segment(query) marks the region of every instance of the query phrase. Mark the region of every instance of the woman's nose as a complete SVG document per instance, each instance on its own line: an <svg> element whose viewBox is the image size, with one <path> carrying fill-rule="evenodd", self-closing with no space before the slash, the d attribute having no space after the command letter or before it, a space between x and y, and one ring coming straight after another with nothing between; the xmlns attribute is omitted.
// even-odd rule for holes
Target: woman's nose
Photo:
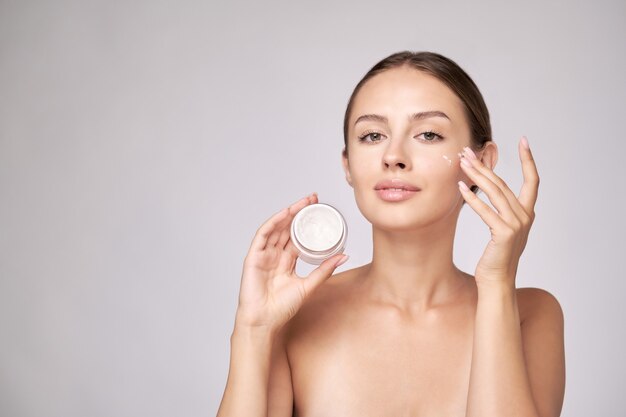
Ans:
<svg viewBox="0 0 626 417"><path fill-rule="evenodd" d="M397 167L401 169L406 169L410 167L410 159L407 154L403 148L403 144L398 141L395 144L393 140L388 140L389 145L388 145L383 156L383 163L386 169L390 169L388 168L394 169Z"/></svg>

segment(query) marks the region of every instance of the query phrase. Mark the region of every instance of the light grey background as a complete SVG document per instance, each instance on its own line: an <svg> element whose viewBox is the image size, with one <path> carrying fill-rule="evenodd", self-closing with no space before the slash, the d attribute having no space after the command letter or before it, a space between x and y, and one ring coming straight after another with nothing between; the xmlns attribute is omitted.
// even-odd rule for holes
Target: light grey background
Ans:
<svg viewBox="0 0 626 417"><path fill-rule="evenodd" d="M273 213L313 190L344 213L350 226L347 269L370 261L370 227L358 210L341 170L342 120L347 99L357 81L376 61L404 49L437 51L457 61L477 82L490 109L495 137L501 152L496 172L517 192L521 182L516 140L527 134L542 178L536 221L519 269L518 286L544 287L560 299L566 318L567 385L563 416L616 416L625 410L626 362L623 191L625 72L626 7L623 1L571 2L418 2L346 2L69 1L1 1L0 6L0 415L14 417L47 416L204 416L216 413L228 372L229 342L237 300L242 262L256 228ZM466 205L461 216L455 258L460 267L471 273L489 237L486 227Z"/></svg>

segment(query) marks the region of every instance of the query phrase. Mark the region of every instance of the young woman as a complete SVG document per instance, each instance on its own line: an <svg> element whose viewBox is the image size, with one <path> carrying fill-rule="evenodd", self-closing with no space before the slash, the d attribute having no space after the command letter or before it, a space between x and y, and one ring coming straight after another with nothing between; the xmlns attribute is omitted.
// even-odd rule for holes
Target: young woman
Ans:
<svg viewBox="0 0 626 417"><path fill-rule="evenodd" d="M533 221L539 178L528 142L523 136L518 145L524 182L518 197L493 170L499 155L492 139L488 111L478 89L468 75L451 60L434 52L399 52L376 64L357 85L347 107L344 126L343 168L360 210L373 227L373 254L371 263L329 277L348 257L336 254L305 277L296 276L297 251L289 238L289 223L300 209L319 200L313 193L272 216L257 231L244 262L238 308L231 340L230 372L218 416L322 417L341 416L396 416L559 417L564 396L565 372L562 311L556 297L538 288L515 288L517 267ZM492 236L472 276L458 269L453 262L453 245L458 215L465 202L484 221ZM474 194L480 188L496 210Z"/></svg>

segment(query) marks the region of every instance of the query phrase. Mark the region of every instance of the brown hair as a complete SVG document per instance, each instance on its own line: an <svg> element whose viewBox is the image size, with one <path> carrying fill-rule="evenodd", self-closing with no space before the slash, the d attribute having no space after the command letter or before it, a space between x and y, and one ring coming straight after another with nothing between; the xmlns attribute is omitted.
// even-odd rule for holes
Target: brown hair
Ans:
<svg viewBox="0 0 626 417"><path fill-rule="evenodd" d="M354 100L360 90L367 81L376 75L390 69L407 66L434 76L445 84L457 95L464 105L465 114L469 124L471 135L471 146L475 151L483 148L485 143L492 140L492 134L489 113L481 93L476 85L466 72L452 60L437 53L425 51L421 52L402 51L388 56L373 66L357 84L349 99L344 118L344 155L348 155L348 131L350 118ZM478 187L472 185L472 191L476 192Z"/></svg>

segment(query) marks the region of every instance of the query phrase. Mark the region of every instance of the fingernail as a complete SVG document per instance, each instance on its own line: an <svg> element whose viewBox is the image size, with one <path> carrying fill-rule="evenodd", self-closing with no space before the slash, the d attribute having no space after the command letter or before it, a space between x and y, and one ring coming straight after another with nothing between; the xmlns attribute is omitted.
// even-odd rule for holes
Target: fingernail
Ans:
<svg viewBox="0 0 626 417"><path fill-rule="evenodd" d="M529 149L529 145L528 140L526 137L527 136L522 136L521 141L524 148Z"/></svg>
<svg viewBox="0 0 626 417"><path fill-rule="evenodd" d="M469 168L472 168L473 167L471 163L466 159L468 158L462 158L461 161L462 164Z"/></svg>
<svg viewBox="0 0 626 417"><path fill-rule="evenodd" d="M465 191L470 191L469 187L463 182L465 181L459 181L458 184L461 189Z"/></svg>
<svg viewBox="0 0 626 417"><path fill-rule="evenodd" d="M477 158L475 154L470 147L465 147L464 149L469 158L476 160Z"/></svg>
<svg viewBox="0 0 626 417"><path fill-rule="evenodd" d="M337 267L343 264L348 260L349 256L347 255L343 255L343 256L335 266L336 267Z"/></svg>

